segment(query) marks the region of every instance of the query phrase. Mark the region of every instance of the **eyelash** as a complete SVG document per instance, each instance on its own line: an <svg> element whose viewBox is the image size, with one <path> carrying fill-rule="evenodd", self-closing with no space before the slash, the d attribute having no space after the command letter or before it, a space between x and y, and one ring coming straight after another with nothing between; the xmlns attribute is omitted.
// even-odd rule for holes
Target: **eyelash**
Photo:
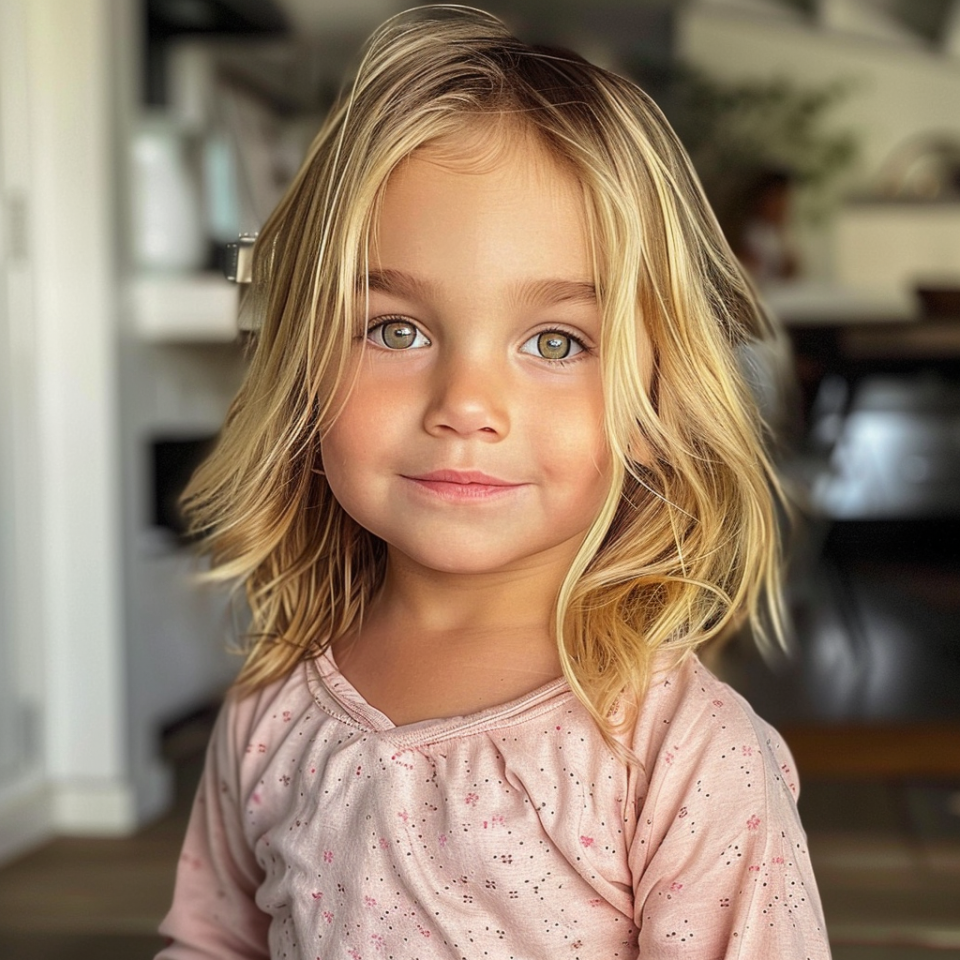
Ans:
<svg viewBox="0 0 960 960"><path fill-rule="evenodd" d="M546 333L559 333L568 338L580 348L580 352L571 357L551 360L543 357L539 358L554 366L564 366L577 362L582 358L591 355L594 351L585 341L582 336L561 325L551 325L534 332L525 343ZM373 332L389 323L399 322L408 323L423 335L416 323L403 315L388 315L378 317L367 327L363 335L364 339L368 339ZM392 352L405 352L400 350ZM383 349L390 350L385 346Z"/></svg>

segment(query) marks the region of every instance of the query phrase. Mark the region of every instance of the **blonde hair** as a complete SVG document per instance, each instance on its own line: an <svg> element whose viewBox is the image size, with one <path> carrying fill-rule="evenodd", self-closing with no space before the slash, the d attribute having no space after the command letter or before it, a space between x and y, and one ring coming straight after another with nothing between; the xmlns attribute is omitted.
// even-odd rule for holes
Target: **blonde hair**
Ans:
<svg viewBox="0 0 960 960"><path fill-rule="evenodd" d="M388 20L371 38L355 80L320 131L297 178L259 236L255 249L253 298L261 298L262 325L247 378L231 407L216 450L195 475L184 497L185 512L212 560L211 578L243 584L252 614L252 643L236 689L247 693L271 682L356 627L385 574L386 546L342 511L321 473L322 430L336 415L332 399L346 372L362 309L369 243L387 178L401 160L429 142L458 136L476 119L521 123L577 178L583 191L603 320L600 350L605 396L605 428L615 464L609 496L587 535L557 598L555 627L563 670L571 686L608 736L614 733L615 703L639 704L658 650L683 655L745 616L779 630L779 561L774 474L764 449L759 416L737 369L736 347L769 331L742 271L725 241L683 150L658 108L634 83L568 53L531 46L517 39L494 17L468 8L419 8Z"/></svg>

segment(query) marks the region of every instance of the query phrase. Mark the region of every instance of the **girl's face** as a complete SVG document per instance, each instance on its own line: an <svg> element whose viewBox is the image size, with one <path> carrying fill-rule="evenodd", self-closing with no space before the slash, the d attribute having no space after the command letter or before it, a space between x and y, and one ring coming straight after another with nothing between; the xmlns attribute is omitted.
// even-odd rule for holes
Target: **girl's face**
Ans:
<svg viewBox="0 0 960 960"><path fill-rule="evenodd" d="M335 497L355 520L417 566L446 573L514 572L550 565L568 566L607 494L610 461L604 437L599 348L600 321L579 187L531 137L520 135L491 154L487 137L484 162L471 161L484 141L476 136L419 150L397 169L387 184L371 263L366 342L358 345L355 377L346 377L344 406L323 440L324 470Z"/></svg>

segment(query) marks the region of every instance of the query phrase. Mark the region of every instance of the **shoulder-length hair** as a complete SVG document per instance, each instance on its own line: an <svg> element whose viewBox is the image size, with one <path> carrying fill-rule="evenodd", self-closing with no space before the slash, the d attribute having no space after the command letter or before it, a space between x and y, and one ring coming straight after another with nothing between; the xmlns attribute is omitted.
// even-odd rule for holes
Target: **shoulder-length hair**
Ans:
<svg viewBox="0 0 960 960"><path fill-rule="evenodd" d="M242 583L252 614L251 643L237 690L248 693L276 679L356 627L385 574L386 546L343 512L321 473L321 442L363 318L369 244L386 182L403 157L439 138L455 138L476 121L521 123L578 180L582 190L602 315L600 354L605 395L605 429L614 462L612 487L556 598L555 628L562 665L569 684L610 737L616 701L639 704L659 650L682 655L747 615L756 623L779 624L779 555L774 473L765 453L760 418L738 371L737 346L770 332L741 269L725 241L683 149L655 104L632 82L569 53L532 46L512 36L500 21L476 10L438 7L417 9L392 18L372 36L356 76L318 135L299 174L257 239L252 297L261 299L262 324L248 374L230 410L216 450L193 478L184 498L186 515L212 559L211 578Z"/></svg>

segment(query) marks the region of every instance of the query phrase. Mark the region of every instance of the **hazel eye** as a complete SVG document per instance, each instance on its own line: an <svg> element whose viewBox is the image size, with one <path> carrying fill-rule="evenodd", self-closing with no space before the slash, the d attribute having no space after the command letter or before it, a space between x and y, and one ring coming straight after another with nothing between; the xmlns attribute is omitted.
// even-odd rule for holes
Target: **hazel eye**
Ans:
<svg viewBox="0 0 960 960"><path fill-rule="evenodd" d="M581 342L572 335L559 330L548 330L535 335L523 344L520 351L549 360L562 360L571 358L583 352L584 348Z"/></svg>
<svg viewBox="0 0 960 960"><path fill-rule="evenodd" d="M412 349L418 349L430 345L429 339L421 332L417 326L408 320L387 320L374 326L368 332L368 339L377 344L390 350L401 351Z"/></svg>

